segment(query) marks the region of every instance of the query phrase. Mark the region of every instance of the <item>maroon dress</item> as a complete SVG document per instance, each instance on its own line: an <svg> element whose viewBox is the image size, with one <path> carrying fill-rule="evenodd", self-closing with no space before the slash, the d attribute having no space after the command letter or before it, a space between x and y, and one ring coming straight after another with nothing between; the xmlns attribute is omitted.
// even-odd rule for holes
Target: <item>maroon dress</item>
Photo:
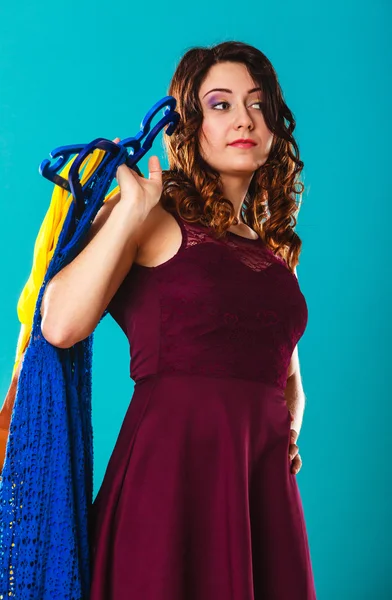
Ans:
<svg viewBox="0 0 392 600"><path fill-rule="evenodd" d="M111 314L125 332L130 344L131 376L136 386L91 513L92 582L90 600L314 600L316 596L302 504L295 474L291 473L288 453L291 419L284 396L288 368L294 347L304 333L308 317L307 305L295 275L260 239L248 239L230 231L224 240L216 240L210 230L200 223L190 224L175 214L182 233L182 244L175 256L155 268L134 264L108 307Z"/></svg>

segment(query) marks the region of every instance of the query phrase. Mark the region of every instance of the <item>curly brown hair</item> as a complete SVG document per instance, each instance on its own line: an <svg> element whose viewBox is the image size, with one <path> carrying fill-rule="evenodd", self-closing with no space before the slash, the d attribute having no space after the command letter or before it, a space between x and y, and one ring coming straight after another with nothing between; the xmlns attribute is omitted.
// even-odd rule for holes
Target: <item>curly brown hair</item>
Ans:
<svg viewBox="0 0 392 600"><path fill-rule="evenodd" d="M296 202L296 193L301 197L305 185L297 179L304 166L299 157L299 149L293 135L296 124L293 114L284 101L282 91L275 71L269 59L258 49L248 44L236 41L227 41L211 47L193 47L180 59L167 92L177 100L176 110L180 115L179 123L172 136L163 136L169 162L169 169L163 171L162 205L170 212L176 211L186 220L193 222L197 221L212 229L213 235L224 236L227 229L238 223L232 202L223 196L219 173L204 161L199 151L199 135L203 120L203 112L198 95L199 89L210 68L217 63L230 61L244 64L255 81L264 92L264 116L266 125L274 136L268 159L254 174L243 204L244 222L258 233L266 245L283 258L292 272L297 266L302 243L294 229L300 204Z"/></svg>

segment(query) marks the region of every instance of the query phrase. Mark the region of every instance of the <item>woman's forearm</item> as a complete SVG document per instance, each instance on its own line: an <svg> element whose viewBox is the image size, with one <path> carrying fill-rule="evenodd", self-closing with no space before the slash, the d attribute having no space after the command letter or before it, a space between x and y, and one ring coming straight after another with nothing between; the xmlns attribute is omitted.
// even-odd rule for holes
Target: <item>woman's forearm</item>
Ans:
<svg viewBox="0 0 392 600"><path fill-rule="evenodd" d="M298 433L297 440L299 435L302 424L305 405L305 396L300 373L297 371L288 378L285 390L285 397L288 408L293 416L293 420L290 427Z"/></svg>

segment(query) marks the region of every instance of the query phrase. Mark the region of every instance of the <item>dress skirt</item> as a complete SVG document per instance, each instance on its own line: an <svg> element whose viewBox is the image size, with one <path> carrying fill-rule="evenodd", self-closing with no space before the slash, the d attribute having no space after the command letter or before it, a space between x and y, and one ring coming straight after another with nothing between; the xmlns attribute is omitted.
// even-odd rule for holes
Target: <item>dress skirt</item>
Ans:
<svg viewBox="0 0 392 600"><path fill-rule="evenodd" d="M164 373L150 376L137 382L103 481L92 508L90 524L92 559L91 600L312 600L316 598L303 509L295 475L290 472L289 448L291 419L282 389L259 381L232 377Z"/></svg>

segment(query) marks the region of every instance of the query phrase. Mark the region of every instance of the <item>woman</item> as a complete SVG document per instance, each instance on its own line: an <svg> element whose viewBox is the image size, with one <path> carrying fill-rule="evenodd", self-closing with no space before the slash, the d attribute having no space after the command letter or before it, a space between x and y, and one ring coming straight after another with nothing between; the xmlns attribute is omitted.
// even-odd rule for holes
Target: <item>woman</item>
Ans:
<svg viewBox="0 0 392 600"><path fill-rule="evenodd" d="M92 582L90 600L312 600L316 597L303 511L295 476L301 463L296 442L302 420L301 407L293 402L293 383L300 381L297 345L307 326L307 306L295 274L302 242L294 231L298 209L294 196L304 187L296 180L303 167L294 138L295 121L283 98L275 71L267 58L258 50L244 43L226 42L211 48L193 48L182 57L167 92L176 98L181 120L174 134L166 139L170 169L162 174L158 156L149 157L149 179L142 178L122 164L116 173L121 192L106 203L95 218L86 248L47 287L42 327L45 338L61 347L69 347L92 333L106 307L129 339L134 393L91 514ZM238 138L251 142L233 144Z"/></svg>

